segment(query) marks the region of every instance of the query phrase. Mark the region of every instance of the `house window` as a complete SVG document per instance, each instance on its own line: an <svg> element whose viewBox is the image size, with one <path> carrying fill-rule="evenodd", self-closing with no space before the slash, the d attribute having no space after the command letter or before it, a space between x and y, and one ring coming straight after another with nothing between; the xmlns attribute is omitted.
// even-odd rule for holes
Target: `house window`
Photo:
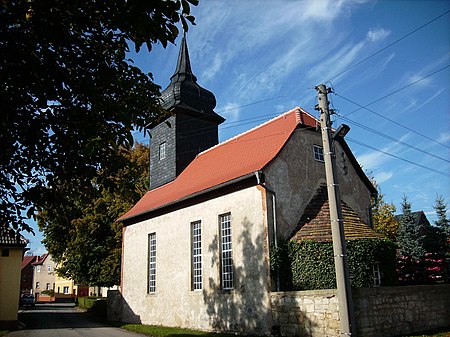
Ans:
<svg viewBox="0 0 450 337"><path fill-rule="evenodd" d="M313 145L313 147L314 159L321 162L324 162L323 149L323 147L317 145Z"/></svg>
<svg viewBox="0 0 450 337"><path fill-rule="evenodd" d="M199 221L191 223L192 250L192 290L202 290L202 262L201 239L201 223L202 222Z"/></svg>
<svg viewBox="0 0 450 337"><path fill-rule="evenodd" d="M50 290L50 283L46 283L46 290Z"/></svg>
<svg viewBox="0 0 450 337"><path fill-rule="evenodd" d="M63 289L63 294L69 294L69 286L64 286Z"/></svg>
<svg viewBox="0 0 450 337"><path fill-rule="evenodd" d="M2 249L2 257L9 257L9 249Z"/></svg>
<svg viewBox="0 0 450 337"><path fill-rule="evenodd" d="M156 291L156 233L152 233L148 235L148 293L155 293Z"/></svg>
<svg viewBox="0 0 450 337"><path fill-rule="evenodd" d="M380 267L380 263L376 262L373 265L373 274L374 286L380 286L381 284L381 276Z"/></svg>
<svg viewBox="0 0 450 337"><path fill-rule="evenodd" d="M231 214L227 214L219 216L220 228L220 233L221 255L221 274L222 290L228 290L233 289L234 285L233 278L233 268L232 247L231 224Z"/></svg>
<svg viewBox="0 0 450 337"><path fill-rule="evenodd" d="M49 263L48 268L48 272L51 272L51 265Z"/></svg>
<svg viewBox="0 0 450 337"><path fill-rule="evenodd" d="M41 266L37 266L36 268L38 273L39 271L40 273L41 267Z"/></svg>
<svg viewBox="0 0 450 337"><path fill-rule="evenodd" d="M36 289L39 289L40 285L40 282L36 282Z"/></svg>
<svg viewBox="0 0 450 337"><path fill-rule="evenodd" d="M159 160L162 160L166 158L166 142L164 142L159 145Z"/></svg>

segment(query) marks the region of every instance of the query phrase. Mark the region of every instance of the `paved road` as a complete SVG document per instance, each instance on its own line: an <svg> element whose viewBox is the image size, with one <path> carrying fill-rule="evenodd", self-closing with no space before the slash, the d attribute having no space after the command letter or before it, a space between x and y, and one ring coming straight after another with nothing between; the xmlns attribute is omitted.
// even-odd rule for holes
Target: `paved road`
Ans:
<svg viewBox="0 0 450 337"><path fill-rule="evenodd" d="M92 314L86 313L79 310L72 303L50 303L48 304L38 304L34 307L21 309L19 312L19 321L21 325L21 329L17 331L7 334L6 337L139 337L143 335L130 332L117 328L110 327L96 319Z"/></svg>

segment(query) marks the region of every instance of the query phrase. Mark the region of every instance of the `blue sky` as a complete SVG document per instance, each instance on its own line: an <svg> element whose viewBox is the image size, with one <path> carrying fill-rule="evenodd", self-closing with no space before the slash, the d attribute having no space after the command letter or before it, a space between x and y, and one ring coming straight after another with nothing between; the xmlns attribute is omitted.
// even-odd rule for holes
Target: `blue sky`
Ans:
<svg viewBox="0 0 450 337"><path fill-rule="evenodd" d="M353 0L263 1L200 0L199 6L192 9L197 24L189 29L187 39L192 68L200 84L215 94L217 102L215 111L227 119L219 128L220 142L225 140L295 107L300 106L317 117L315 86L322 83L333 87L335 94L330 96L334 109L338 112L333 127L345 122L352 128L346 139L358 160L365 170L372 173L379 184L387 202L394 202L399 213L403 194L407 195L413 210L423 210L432 222L435 218L433 207L437 194L441 194L450 206L450 15L450 1L393 0L389 1ZM132 54L135 64L145 72L151 72L156 83L165 89L175 68L180 37L176 46L170 45L165 49L157 44L149 54L145 48L137 55ZM31 249L41 253L40 234L31 238ZM142 134L136 134L137 141L149 142ZM369 111L359 107L368 105ZM446 14L430 23L434 18ZM356 64L370 56L366 61Z"/></svg>

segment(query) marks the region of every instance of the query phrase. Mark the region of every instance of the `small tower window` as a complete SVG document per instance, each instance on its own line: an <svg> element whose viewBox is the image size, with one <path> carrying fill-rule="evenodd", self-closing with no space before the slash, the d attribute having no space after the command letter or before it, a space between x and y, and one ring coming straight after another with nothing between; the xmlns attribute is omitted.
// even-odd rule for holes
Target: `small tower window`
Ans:
<svg viewBox="0 0 450 337"><path fill-rule="evenodd" d="M159 160L162 160L166 158L166 142L164 142L159 145Z"/></svg>
<svg viewBox="0 0 450 337"><path fill-rule="evenodd" d="M317 145L313 145L313 147L314 159L321 162L324 162L323 149L322 147Z"/></svg>

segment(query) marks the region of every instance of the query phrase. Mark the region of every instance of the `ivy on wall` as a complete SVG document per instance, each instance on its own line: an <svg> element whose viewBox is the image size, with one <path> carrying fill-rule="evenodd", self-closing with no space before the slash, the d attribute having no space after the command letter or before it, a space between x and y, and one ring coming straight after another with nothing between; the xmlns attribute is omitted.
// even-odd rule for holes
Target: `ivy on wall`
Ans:
<svg viewBox="0 0 450 337"><path fill-rule="evenodd" d="M310 240L304 240L300 242L292 241L281 241L278 246L272 248L270 258L272 270L280 275L281 290L304 290L336 288L333 246L331 242L318 242ZM383 239L360 239L346 242L351 285L355 287L370 287L374 285L373 274L373 263L379 263L382 285L392 285L396 283L396 245L390 241Z"/></svg>

